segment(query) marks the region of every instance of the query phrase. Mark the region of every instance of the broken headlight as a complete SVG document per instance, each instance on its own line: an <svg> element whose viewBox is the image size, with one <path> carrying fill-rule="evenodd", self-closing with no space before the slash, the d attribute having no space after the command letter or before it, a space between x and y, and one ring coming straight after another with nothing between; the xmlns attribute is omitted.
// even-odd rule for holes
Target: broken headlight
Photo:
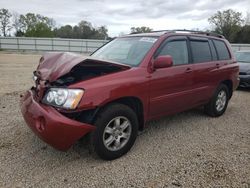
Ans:
<svg viewBox="0 0 250 188"><path fill-rule="evenodd" d="M57 107L59 107L67 109L75 109L79 103L84 93L84 90L80 89L72 89L56 88L52 88L48 90L43 99L43 103L51 105Z"/></svg>

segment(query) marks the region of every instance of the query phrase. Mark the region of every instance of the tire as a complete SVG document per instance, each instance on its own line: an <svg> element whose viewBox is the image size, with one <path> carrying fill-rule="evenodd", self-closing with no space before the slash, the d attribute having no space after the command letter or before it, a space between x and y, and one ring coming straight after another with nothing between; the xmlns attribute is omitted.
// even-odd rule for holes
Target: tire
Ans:
<svg viewBox="0 0 250 188"><path fill-rule="evenodd" d="M229 98L229 92L228 87L224 84L220 84L218 88L216 90L213 96L209 102L209 103L205 105L205 113L212 117L217 117L223 115L226 110L228 104Z"/></svg>
<svg viewBox="0 0 250 188"><path fill-rule="evenodd" d="M93 149L97 154L101 158L105 160L112 160L120 157L125 154L130 150L134 143L136 139L138 131L138 121L137 117L135 113L131 108L127 106L122 104L115 103L109 105L102 110L98 114L94 124L96 126L96 130L91 134L91 145Z"/></svg>

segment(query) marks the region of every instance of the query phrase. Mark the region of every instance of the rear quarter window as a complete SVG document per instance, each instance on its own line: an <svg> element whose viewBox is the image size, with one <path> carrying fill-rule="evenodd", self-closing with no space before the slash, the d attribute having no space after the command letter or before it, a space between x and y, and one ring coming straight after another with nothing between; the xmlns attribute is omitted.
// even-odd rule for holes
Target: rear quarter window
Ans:
<svg viewBox="0 0 250 188"><path fill-rule="evenodd" d="M230 59L230 55L227 47L225 43L225 42L217 40L213 40L215 47L217 51L219 61L220 60L228 60Z"/></svg>

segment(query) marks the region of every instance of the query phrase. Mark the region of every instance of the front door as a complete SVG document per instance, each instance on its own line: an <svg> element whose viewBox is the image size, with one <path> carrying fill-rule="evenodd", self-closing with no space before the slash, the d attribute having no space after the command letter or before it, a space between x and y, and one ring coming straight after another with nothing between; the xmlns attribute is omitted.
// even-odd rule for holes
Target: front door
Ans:
<svg viewBox="0 0 250 188"><path fill-rule="evenodd" d="M153 72L151 76L150 89L150 104L149 111L150 119L153 119L163 115L171 114L182 111L189 108L195 102L192 95L193 85L193 64L189 64L190 60L189 55L187 37L172 37L164 41L156 54L154 58L164 55L168 55L172 56L173 60L173 66L166 68L158 69Z"/></svg>

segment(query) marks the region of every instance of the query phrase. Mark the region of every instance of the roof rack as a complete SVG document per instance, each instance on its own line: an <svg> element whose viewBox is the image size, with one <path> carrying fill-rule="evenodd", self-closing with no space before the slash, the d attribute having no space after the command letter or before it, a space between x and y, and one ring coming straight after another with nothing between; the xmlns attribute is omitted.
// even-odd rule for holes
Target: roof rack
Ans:
<svg viewBox="0 0 250 188"><path fill-rule="evenodd" d="M199 31L191 30L181 29L178 29L174 30L165 30L151 31L154 32L160 32L171 33L175 33L182 32L196 34L200 34L208 36L212 36L220 38L224 38L224 36L219 34L210 32Z"/></svg>

